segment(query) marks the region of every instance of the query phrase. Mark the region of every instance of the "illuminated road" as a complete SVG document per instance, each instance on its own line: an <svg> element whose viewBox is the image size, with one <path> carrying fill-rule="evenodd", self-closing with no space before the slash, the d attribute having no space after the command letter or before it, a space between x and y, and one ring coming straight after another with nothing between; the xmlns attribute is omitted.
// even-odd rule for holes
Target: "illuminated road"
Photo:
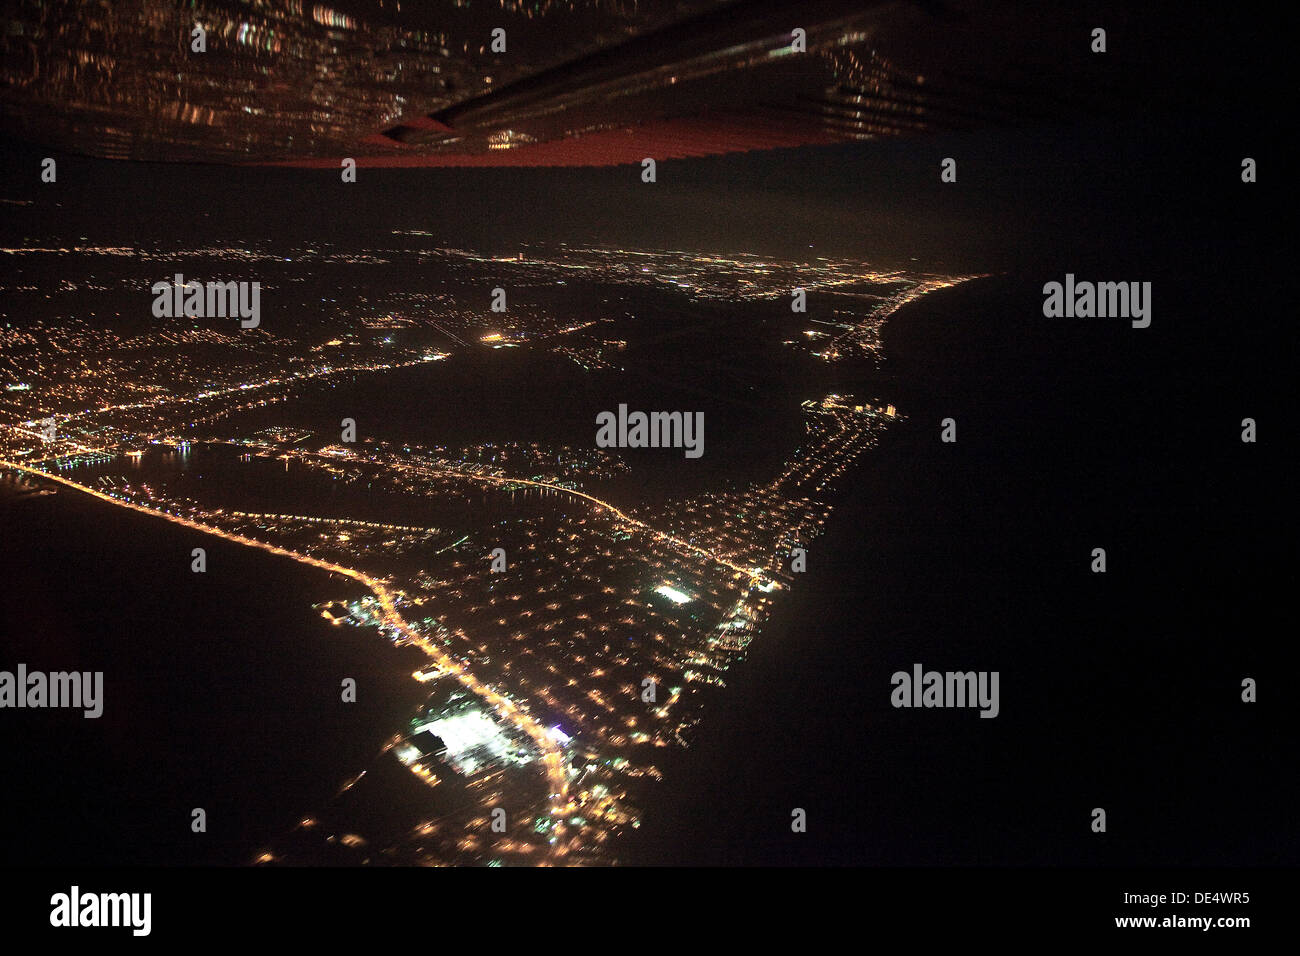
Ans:
<svg viewBox="0 0 1300 956"><path fill-rule="evenodd" d="M213 398L241 393L245 394L283 384L291 384L308 380L353 372L388 371L445 359L451 353L432 353L410 361L386 364L366 364L353 366L331 367L298 373L282 378L270 378L262 381L213 389L192 396L166 395L139 402L102 406L73 413L62 413L48 417L65 424L113 411L146 409L167 405L186 405ZM55 441L76 447L79 451L115 454L118 450L86 446L65 437L57 437ZM30 437L44 439L42 432L10 424L0 426Z"/></svg>
<svg viewBox="0 0 1300 956"><path fill-rule="evenodd" d="M452 471L432 470L432 473L498 484L519 484L548 490L581 498L609 512L625 523L632 525L658 539L678 546L749 577L757 577L751 568L745 568L692 543L656 529L642 521L631 517L612 504L581 491L547 483L525 479L482 475Z"/></svg>
<svg viewBox="0 0 1300 956"><path fill-rule="evenodd" d="M262 381L216 388L190 396L166 395L139 402L103 406L65 417L69 420L97 415L108 411L137 410L171 404L189 404L204 400L236 394L246 393L284 384L291 384L318 378L355 372L388 371L445 359L448 355L444 353L434 353L410 361L384 364L365 364L353 366L328 367L299 373L281 378L269 378Z"/></svg>
<svg viewBox="0 0 1300 956"><path fill-rule="evenodd" d="M549 796L552 815L557 818L551 851L557 856L564 856L568 849L560 843L563 832L562 816L574 809L568 798L568 781L561 752L547 730L512 701L480 682L457 661L413 630L397 612L394 597L383 582L363 573L196 521L165 513L131 502L119 499L59 476L23 465L0 459L0 467L9 468L77 490L107 503L168 520L193 530L242 545L252 547L355 580L370 590L379 602L385 624L398 631L412 644L418 647L474 694L489 703L498 714L532 739L541 755L551 789Z"/></svg>
<svg viewBox="0 0 1300 956"><path fill-rule="evenodd" d="M690 542L656 529L644 522L631 517L611 503L584 492L558 485L528 479L480 474L449 469L426 468L403 463L403 467L407 467L424 475L432 475L505 485L522 485L546 490L583 499L610 513L625 523L635 527L658 539L678 546L750 578L758 577L752 568L746 568ZM313 456L328 460L339 460L329 456Z"/></svg>
<svg viewBox="0 0 1300 956"><path fill-rule="evenodd" d="M583 499L657 539L680 547L750 578L758 577L752 568L746 568L690 542L654 528L646 523L630 516L611 503L584 492L558 485L520 478L486 475L447 469L417 468L421 473L505 485L521 485L538 488ZM72 445L82 452L95 452L112 455L120 453L117 449L97 448L82 445L69 439L59 439L65 444ZM14 426L6 426L13 430L41 438L40 433ZM11 466L31 471L35 474L51 477L48 473L24 468L20 464ZM90 488L69 482L70 486L91 492ZM302 556L297 556L306 561L315 560ZM329 460L329 456L313 456ZM253 539L241 539L242 543ZM117 499L107 499L116 503ZM210 533L218 533L216 528Z"/></svg>
<svg viewBox="0 0 1300 956"><path fill-rule="evenodd" d="M109 455L121 454L119 450L84 445L69 438L60 437L50 441L46 440L42 432L29 429L16 425L4 425L0 426L27 436L40 439L48 444L60 444L74 447L80 453L97 453ZM68 453L64 452L60 454L39 460L51 460L61 457L65 457ZM65 420L71 420L71 417L65 416ZM16 465L14 467L24 467Z"/></svg>

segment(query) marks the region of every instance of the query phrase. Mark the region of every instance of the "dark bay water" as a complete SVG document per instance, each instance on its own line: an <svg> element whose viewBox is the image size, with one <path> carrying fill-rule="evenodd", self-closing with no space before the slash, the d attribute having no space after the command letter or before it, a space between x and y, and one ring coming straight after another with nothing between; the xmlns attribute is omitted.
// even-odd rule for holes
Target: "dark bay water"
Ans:
<svg viewBox="0 0 1300 956"><path fill-rule="evenodd" d="M422 656L393 648L371 633L329 626L310 606L313 602L358 595L357 584L63 490L55 496L0 501L0 557L6 596L0 607L0 669L26 663L30 670L84 670L104 672L104 713L96 720L68 710L6 710L0 728L9 770L0 800L0 848L13 864L241 864L329 797L370 758L423 695L409 676ZM207 549L207 574L190 572L190 550L198 545ZM359 696L355 705L340 702L340 681L355 677ZM207 811L207 834L190 833L191 811L198 806Z"/></svg>

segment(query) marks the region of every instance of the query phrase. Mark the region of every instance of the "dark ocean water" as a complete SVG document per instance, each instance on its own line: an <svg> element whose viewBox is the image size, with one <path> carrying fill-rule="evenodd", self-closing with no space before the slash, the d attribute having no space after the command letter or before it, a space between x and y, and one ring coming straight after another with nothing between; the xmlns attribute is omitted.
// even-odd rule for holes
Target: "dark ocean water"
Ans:
<svg viewBox="0 0 1300 956"><path fill-rule="evenodd" d="M629 849L628 862L689 864L1086 865L1295 863L1300 856L1293 810L1298 788L1287 699L1293 652L1284 595L1293 591L1294 518L1283 390L1267 355L1292 340L1265 320L1277 290L1265 282L1209 291L1156 271L1156 321L1145 331L1111 320L1052 322L1041 317L1041 278L998 277L942 293L903 313L887 328L888 395L910 419L861 463L847 499L809 553L809 569L743 666L734 670L726 700L706 718L696 747L665 767L668 778ZM1001 715L981 720L974 710L892 708L890 675L918 663L935 670L998 670ZM1242 444L1239 423L1248 414L1269 422L1269 442ZM1272 688L1253 705L1239 699L1245 676ZM1107 574L1090 573L1091 550L1107 549ZM956 419L958 442L939 442L940 420ZM1105 835L1089 830L1096 806L1109 815ZM807 833L791 832L792 809L807 810Z"/></svg>

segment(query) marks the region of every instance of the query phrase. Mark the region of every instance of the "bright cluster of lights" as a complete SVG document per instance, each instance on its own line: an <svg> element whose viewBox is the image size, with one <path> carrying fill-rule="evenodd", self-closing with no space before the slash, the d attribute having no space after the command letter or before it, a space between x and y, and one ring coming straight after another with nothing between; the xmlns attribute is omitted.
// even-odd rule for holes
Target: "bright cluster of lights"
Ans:
<svg viewBox="0 0 1300 956"><path fill-rule="evenodd" d="M677 604L686 604L691 600L691 596L667 584L663 584L656 588L655 591Z"/></svg>

